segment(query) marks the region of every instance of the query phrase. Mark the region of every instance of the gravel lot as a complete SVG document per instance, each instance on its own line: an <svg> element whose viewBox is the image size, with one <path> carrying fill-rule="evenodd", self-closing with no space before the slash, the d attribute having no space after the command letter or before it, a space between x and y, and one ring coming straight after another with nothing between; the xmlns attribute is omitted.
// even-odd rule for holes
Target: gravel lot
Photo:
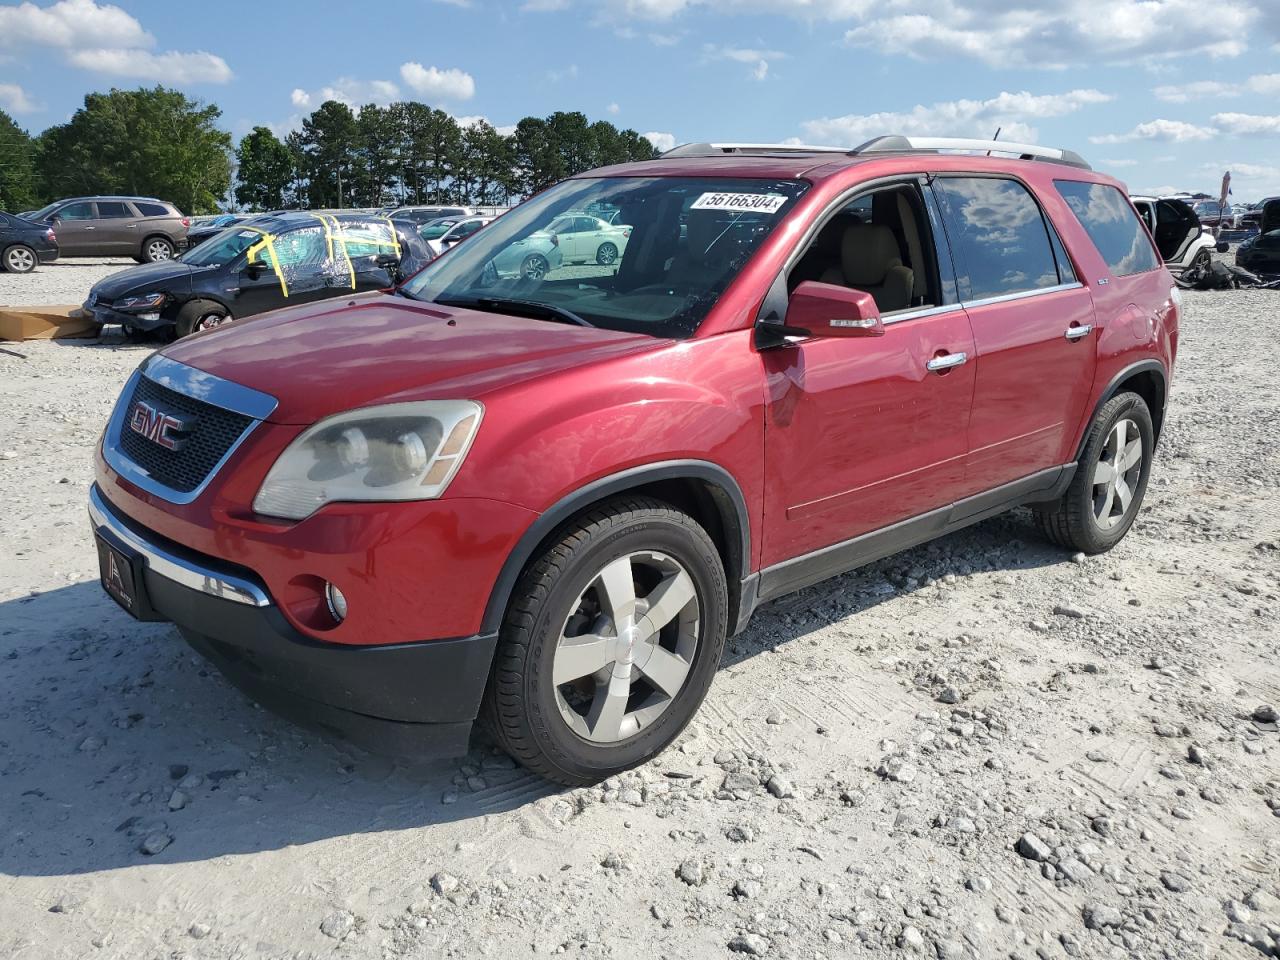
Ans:
<svg viewBox="0 0 1280 960"><path fill-rule="evenodd" d="M32 273L21 275L0 272L0 305L48 305L55 304L78 305L84 301L92 285L105 277L124 269L138 266L129 256L108 258L79 258L58 260L52 264L39 266Z"/></svg>
<svg viewBox="0 0 1280 960"><path fill-rule="evenodd" d="M0 488L6 492L0 534L0 956L11 958L475 957L698 958L736 954L804 958L1260 957L1280 952L1280 754L1273 705L1279 705L1280 399L1273 363L1280 293L1247 291L1189 295L1173 400L1146 505L1132 534L1109 556L1073 559L1041 542L1025 514L1011 514L769 605L733 644L695 726L656 763L593 789L561 790L524 774L483 744L463 761L407 768L338 747L251 706L165 626L134 624L100 592L84 508L91 450L117 391L148 348L115 341L8 344L0 356ZM73 261L24 278L0 277L0 300L77 302L110 264Z"/></svg>

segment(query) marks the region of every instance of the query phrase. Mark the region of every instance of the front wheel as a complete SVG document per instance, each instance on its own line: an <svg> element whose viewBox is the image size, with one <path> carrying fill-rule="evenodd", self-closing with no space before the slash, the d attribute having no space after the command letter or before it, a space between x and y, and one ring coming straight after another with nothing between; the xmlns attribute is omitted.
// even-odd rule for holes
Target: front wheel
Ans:
<svg viewBox="0 0 1280 960"><path fill-rule="evenodd" d="M6 271L14 273L29 273L35 269L37 259L34 249L22 244L17 244L5 250L3 258L3 266Z"/></svg>
<svg viewBox="0 0 1280 960"><path fill-rule="evenodd" d="M524 766L551 780L570 785L592 784L654 758L679 735L700 705L715 674L725 643L728 606L725 574L713 541L692 518L658 501L643 497L623 497L603 503L560 530L557 541L524 571L507 610L482 713L502 746Z"/></svg>
<svg viewBox="0 0 1280 960"><path fill-rule="evenodd" d="M1145 401L1136 393L1124 392L1109 400L1097 413L1090 427L1072 482L1060 500L1036 507L1035 511L1041 528L1049 539L1061 546L1091 554L1105 552L1115 546L1129 530L1142 503L1149 478L1154 449L1154 430L1150 412Z"/></svg>
<svg viewBox="0 0 1280 960"><path fill-rule="evenodd" d="M539 254L534 254L527 257L523 262L521 268L522 276L527 279L540 280L544 278L549 270L549 264L545 257Z"/></svg>
<svg viewBox="0 0 1280 960"><path fill-rule="evenodd" d="M178 339L218 327L229 322L233 319L221 305L206 301L193 301L184 305L178 313L175 322L175 333Z"/></svg>

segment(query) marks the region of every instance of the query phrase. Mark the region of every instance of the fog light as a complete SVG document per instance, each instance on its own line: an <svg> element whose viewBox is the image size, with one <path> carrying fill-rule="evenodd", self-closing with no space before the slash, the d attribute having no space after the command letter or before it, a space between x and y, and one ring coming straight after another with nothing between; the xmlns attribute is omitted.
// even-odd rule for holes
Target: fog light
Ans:
<svg viewBox="0 0 1280 960"><path fill-rule="evenodd" d="M338 623L344 621L348 612L347 600L342 592L333 583L327 583L325 593L327 605L330 613Z"/></svg>

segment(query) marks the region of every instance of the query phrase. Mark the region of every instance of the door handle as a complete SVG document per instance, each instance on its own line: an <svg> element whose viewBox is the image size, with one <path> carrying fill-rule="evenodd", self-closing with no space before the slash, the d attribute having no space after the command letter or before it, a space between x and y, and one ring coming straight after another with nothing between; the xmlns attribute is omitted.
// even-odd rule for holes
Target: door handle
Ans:
<svg viewBox="0 0 1280 960"><path fill-rule="evenodd" d="M1090 334L1093 328L1092 324L1069 327L1065 332L1064 336L1069 340L1077 340Z"/></svg>
<svg viewBox="0 0 1280 960"><path fill-rule="evenodd" d="M137 228L137 224L135 223L131 223L125 225L127 229L135 229Z"/></svg>
<svg viewBox="0 0 1280 960"><path fill-rule="evenodd" d="M931 372L937 372L947 370L961 365L967 362L967 353L960 352L958 353L952 353L930 359L926 364L926 369Z"/></svg>
<svg viewBox="0 0 1280 960"><path fill-rule="evenodd" d="M96 229L96 227L92 226L86 226L84 229L87 231Z"/></svg>

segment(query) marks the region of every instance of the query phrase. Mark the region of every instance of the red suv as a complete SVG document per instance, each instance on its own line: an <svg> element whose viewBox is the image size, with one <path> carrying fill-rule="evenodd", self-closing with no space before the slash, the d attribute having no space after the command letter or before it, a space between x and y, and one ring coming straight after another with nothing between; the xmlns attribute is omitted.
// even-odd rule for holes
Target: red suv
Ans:
<svg viewBox="0 0 1280 960"><path fill-rule="evenodd" d="M385 751L461 753L478 716L522 764L564 784L591 783L655 756L687 725L707 691L727 640L761 603L1022 504L1032 506L1049 538L1073 551L1104 552L1124 537L1141 505L1162 421L1177 342L1178 293L1122 187L1069 152L1015 144L883 137L853 150L696 144L651 161L591 171L546 190L441 257L396 290L291 307L182 341L147 359L126 386L105 431L89 501L105 589L138 619L170 620L238 685L268 705ZM630 236L616 259L528 274L494 265L556 238L552 226L567 210L611 207Z"/></svg>

